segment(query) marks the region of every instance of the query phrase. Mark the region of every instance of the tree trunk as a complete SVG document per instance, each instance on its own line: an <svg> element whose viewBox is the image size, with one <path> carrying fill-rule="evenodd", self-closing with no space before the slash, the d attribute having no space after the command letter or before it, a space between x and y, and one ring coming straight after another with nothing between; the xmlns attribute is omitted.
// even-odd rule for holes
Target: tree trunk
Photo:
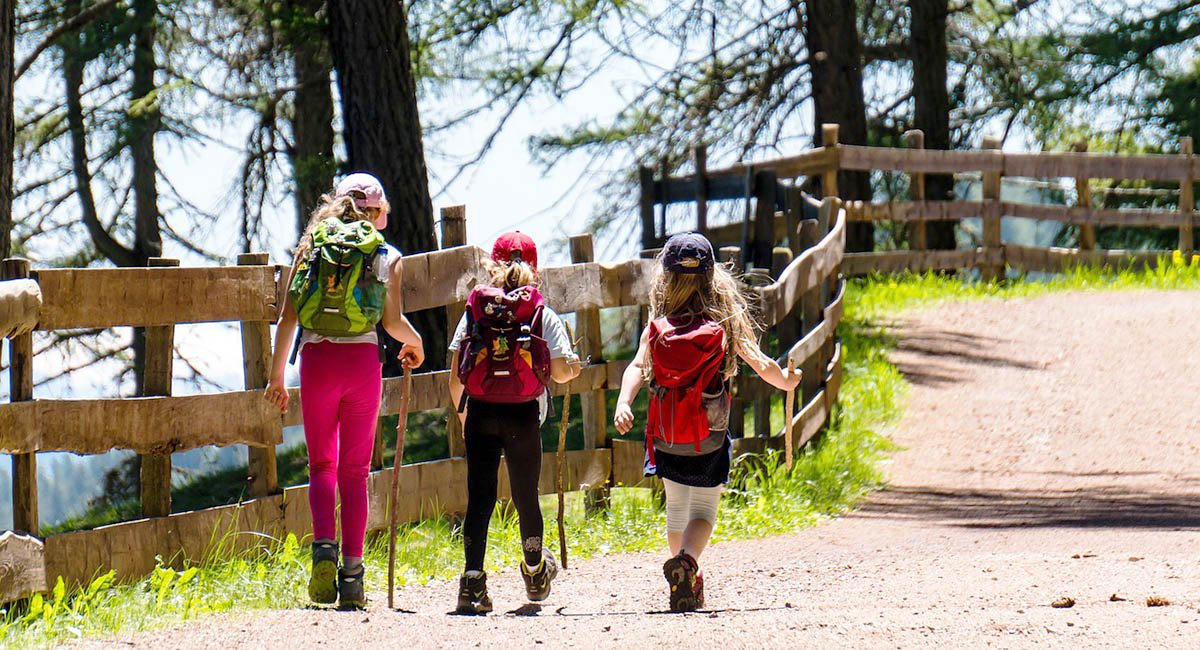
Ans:
<svg viewBox="0 0 1200 650"><path fill-rule="evenodd" d="M857 29L857 12L855 3L842 0L807 0L804 4L805 18L803 22L810 63L814 104L814 144L822 147L821 124L835 123L840 126L839 141L844 144L866 145L867 141L866 115L863 88L861 45ZM870 177L864 172L840 172L838 180L839 197L850 200L871 200ZM847 251L871 251L874 247L873 226L869 223L852 223L847 228Z"/></svg>
<svg viewBox="0 0 1200 650"><path fill-rule="evenodd" d="M909 0L911 24L911 38L913 78L912 87L914 102L914 127L924 131L926 148L943 150L950 149L949 100L947 81L947 63L948 59L946 35L948 8L948 0ZM956 249L955 229L956 221L932 221L926 227L928 249ZM926 175L926 200L950 200L953 189L952 175Z"/></svg>
<svg viewBox="0 0 1200 650"><path fill-rule="evenodd" d="M157 98L152 101L148 98L156 88L154 80L156 69L154 49L157 32L157 3L153 0L136 0L133 4L135 29L133 48L132 82L130 90L131 105L136 107L129 115L129 139L133 170L133 189L135 208L135 235L134 249L138 265L145 265L148 259L162 255L162 242L160 233L157 185L157 167L153 141L160 124L160 116Z"/></svg>
<svg viewBox="0 0 1200 650"><path fill-rule="evenodd" d="M340 93L349 171L367 171L377 176L383 184L391 206L391 217L384 234L387 240L408 254L436 249L432 206L429 190L404 7L398 0L330 0L329 7L332 50ZM446 338L445 311L440 309L409 315L423 337L430 366L441 366ZM398 364L392 363L384 371L390 374L398 372Z"/></svg>
<svg viewBox="0 0 1200 650"><path fill-rule="evenodd" d="M330 49L328 24L321 12L325 0L289 0L292 20L287 36L293 56L293 71L297 88L294 95L294 112L292 117L293 147L290 153L295 184L298 232L302 232L319 201L320 196L332 188L336 165L333 153L334 134L331 80L333 65Z"/></svg>
<svg viewBox="0 0 1200 650"><path fill-rule="evenodd" d="M15 139L13 114L14 106L13 96L14 74L15 0L0 0L0 259L8 257L11 251L13 186L13 152Z"/></svg>

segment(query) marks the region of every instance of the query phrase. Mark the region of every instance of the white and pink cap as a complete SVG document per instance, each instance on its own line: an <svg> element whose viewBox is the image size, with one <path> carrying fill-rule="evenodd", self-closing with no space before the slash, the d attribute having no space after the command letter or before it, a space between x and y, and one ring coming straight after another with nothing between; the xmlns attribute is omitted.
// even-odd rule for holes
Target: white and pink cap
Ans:
<svg viewBox="0 0 1200 650"><path fill-rule="evenodd" d="M335 192L336 197L348 196L354 200L356 206L360 208L383 208L387 203L383 188L379 180L371 174L359 172L348 175L337 184Z"/></svg>

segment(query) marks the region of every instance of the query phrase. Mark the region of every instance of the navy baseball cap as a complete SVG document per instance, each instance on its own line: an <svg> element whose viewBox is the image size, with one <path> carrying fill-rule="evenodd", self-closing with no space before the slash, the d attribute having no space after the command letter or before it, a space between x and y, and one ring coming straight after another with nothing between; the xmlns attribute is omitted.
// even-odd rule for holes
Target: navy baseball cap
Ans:
<svg viewBox="0 0 1200 650"><path fill-rule="evenodd" d="M696 232L688 232L674 235L669 238L665 244L662 260L663 268L674 273L693 274L705 273L714 267L714 252L711 244L705 236Z"/></svg>

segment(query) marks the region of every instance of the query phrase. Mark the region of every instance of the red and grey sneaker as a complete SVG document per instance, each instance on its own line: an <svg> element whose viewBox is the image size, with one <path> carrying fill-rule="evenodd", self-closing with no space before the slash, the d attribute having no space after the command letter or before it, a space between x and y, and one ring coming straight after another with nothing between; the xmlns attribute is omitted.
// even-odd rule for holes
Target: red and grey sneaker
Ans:
<svg viewBox="0 0 1200 650"><path fill-rule="evenodd" d="M663 571L670 588L670 609L674 612L686 612L695 611L700 605L697 596L697 586L698 564L696 560L682 550L679 554L667 560L663 566ZM699 586L702 590L702 581Z"/></svg>

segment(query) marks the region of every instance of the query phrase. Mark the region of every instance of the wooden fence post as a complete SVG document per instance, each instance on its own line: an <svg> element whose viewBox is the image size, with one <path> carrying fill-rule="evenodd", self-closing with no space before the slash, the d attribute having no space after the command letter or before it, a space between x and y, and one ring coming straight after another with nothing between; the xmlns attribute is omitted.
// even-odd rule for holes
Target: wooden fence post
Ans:
<svg viewBox="0 0 1200 650"><path fill-rule="evenodd" d="M754 177L754 192L756 201L750 259L755 269L769 269L772 261L772 250L775 244L775 213L777 176L772 170L758 171Z"/></svg>
<svg viewBox="0 0 1200 650"><path fill-rule="evenodd" d="M1179 250L1183 253L1185 260L1189 260L1195 249L1194 242L1194 226L1193 219L1195 207L1194 192L1194 179L1192 170L1193 148L1193 138L1183 136L1180 140L1180 154L1186 156L1187 174L1181 181L1179 203L1179 210L1181 217L1179 229Z"/></svg>
<svg viewBox="0 0 1200 650"><path fill-rule="evenodd" d="M909 223L909 249L916 251L924 250L928 247L926 221L918 220ZM926 175L922 172L914 172L909 174L910 182L910 196L913 201L926 201ZM924 150L924 135L923 131L915 129L905 132L904 137L910 149Z"/></svg>
<svg viewBox="0 0 1200 650"><path fill-rule="evenodd" d="M819 285L801 294L800 313L802 321L802 336L809 334L823 321L823 286ZM822 362L824 354L813 354L800 365L803 375L800 389L802 405L807 405L818 393L824 378L824 370ZM805 249L811 248L819 242L822 236L819 222L810 220L802 221L798 236L801 246Z"/></svg>
<svg viewBox="0 0 1200 650"><path fill-rule="evenodd" d="M583 444L585 449L609 448L605 390L579 391L583 424ZM575 318L576 322L575 335L579 340L578 351L582 359L591 364L604 362L600 315L599 308L577 309ZM590 233L569 237L571 263L592 263L595 259L593 237ZM604 486L595 486L587 491L585 499L588 513L606 508L610 501L611 472Z"/></svg>
<svg viewBox="0 0 1200 650"><path fill-rule="evenodd" d="M441 208L441 246L444 249L467 244L466 219L466 205L456 205ZM447 434L449 454L452 457L460 457L465 455L465 442L463 438L460 421L457 416L457 404L450 403L447 408ZM451 335L465 309L465 301L447 305L447 328ZM449 367L451 359L447 357L447 367Z"/></svg>
<svg viewBox="0 0 1200 650"><path fill-rule="evenodd" d="M245 390L265 389L270 376L271 348L270 321L244 321L240 323L241 331ZM249 488L250 497L261 497L279 492L276 450L274 446L259 447L247 446ZM264 252L240 254L237 259L238 266L264 266L269 264L269 254Z"/></svg>
<svg viewBox="0 0 1200 650"><path fill-rule="evenodd" d="M731 401L731 409L729 427L731 437L739 438L744 436L745 426L745 400L734 391ZM730 264L731 272L736 275L740 273L739 261L741 257L741 248L734 246L720 247L717 252L720 262Z"/></svg>
<svg viewBox="0 0 1200 650"><path fill-rule="evenodd" d="M840 155L838 151L839 124L822 124L822 146L830 152L829 159L832 163L822 173L822 197L835 197L839 195L838 180L840 169Z"/></svg>
<svg viewBox="0 0 1200 650"><path fill-rule="evenodd" d="M754 437L768 438L773 434L770 421L775 393L774 389L768 387L754 399ZM775 327L777 350L787 351L795 338L795 322L790 311ZM776 246L772 251L770 274L772 278L777 280L792 258L790 249ZM771 328L768 328L761 337L760 346L768 356L775 357L770 348L770 340Z"/></svg>
<svg viewBox="0 0 1200 650"><path fill-rule="evenodd" d="M1077 195L1077 205L1085 210L1090 216L1092 208L1092 196L1088 177L1075 177L1075 184ZM1095 224L1087 223L1080 226L1079 235L1079 250L1094 250L1096 246ZM1082 153L1088 151L1088 142L1080 141L1073 146L1074 151Z"/></svg>
<svg viewBox="0 0 1200 650"><path fill-rule="evenodd" d="M12 503L14 532L40 535L40 525L38 504L37 466L35 453L12 454ZM32 333L11 338L9 345L10 387L10 402L33 400L33 350ZM7 280L30 278L30 264L28 260L19 258L10 258L3 261L3 278Z"/></svg>
<svg viewBox="0 0 1200 650"><path fill-rule="evenodd" d="M144 327L145 349L143 384L140 392L142 396L168 396L172 394L174 341L174 325ZM172 477L171 454L143 454L140 458L140 493L142 516L147 517L164 517L171 513L171 481ZM148 267L179 267L179 259L156 257L148 260Z"/></svg>
<svg viewBox="0 0 1200 650"><path fill-rule="evenodd" d="M655 200L655 192L654 173L652 168L643 165L638 168L640 192L639 204L642 233L642 250L649 250L657 247L657 236L654 218Z"/></svg>
<svg viewBox="0 0 1200 650"><path fill-rule="evenodd" d="M984 172L982 180L983 218L982 236L984 252L989 252L1002 249L1001 220L1001 191L1002 171ZM986 262L981 268L983 282L994 282L1004 278L1004 264L995 265ZM981 149L988 150L996 150L997 160L1002 160L1002 155L999 151L1001 144L1000 138L993 136L984 136Z"/></svg>
<svg viewBox="0 0 1200 650"><path fill-rule="evenodd" d="M708 179L707 174L707 147L702 144L694 148L695 183L697 218L697 231L707 236L708 231L707 220Z"/></svg>

